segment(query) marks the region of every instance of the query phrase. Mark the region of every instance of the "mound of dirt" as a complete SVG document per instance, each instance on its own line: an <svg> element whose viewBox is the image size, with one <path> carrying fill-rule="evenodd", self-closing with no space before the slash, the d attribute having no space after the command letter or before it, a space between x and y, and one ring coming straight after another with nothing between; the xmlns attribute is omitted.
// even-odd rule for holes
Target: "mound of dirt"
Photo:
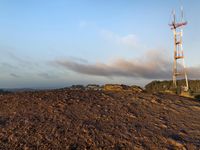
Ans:
<svg viewBox="0 0 200 150"><path fill-rule="evenodd" d="M47 149L69 149L73 150L92 149L177 149L200 149L200 102L188 98L180 97L175 95L159 94L151 94L143 92L133 92L128 90L118 91L73 90L65 89L60 90L11 93L0 95L0 149L38 149L42 150Z"/></svg>

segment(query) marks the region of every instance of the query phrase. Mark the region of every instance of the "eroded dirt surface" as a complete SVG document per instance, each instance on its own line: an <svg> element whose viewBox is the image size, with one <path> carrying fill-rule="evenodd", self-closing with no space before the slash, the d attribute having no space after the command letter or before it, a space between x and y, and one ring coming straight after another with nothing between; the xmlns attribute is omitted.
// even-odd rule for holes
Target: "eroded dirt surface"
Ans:
<svg viewBox="0 0 200 150"><path fill-rule="evenodd" d="M60 90L54 90L53 91L25 92L0 95L0 149L52 149L117 149L168 149L200 149L200 102L194 100L173 95L156 94L125 92L86 91Z"/></svg>

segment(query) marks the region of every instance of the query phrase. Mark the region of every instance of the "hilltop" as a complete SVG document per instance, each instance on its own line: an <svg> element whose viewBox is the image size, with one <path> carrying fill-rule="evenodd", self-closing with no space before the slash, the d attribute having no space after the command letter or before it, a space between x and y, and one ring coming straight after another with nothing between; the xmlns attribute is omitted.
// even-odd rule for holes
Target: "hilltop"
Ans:
<svg viewBox="0 0 200 150"><path fill-rule="evenodd" d="M148 93L143 90L136 90L140 87L131 90L126 88L121 89L117 88L112 89L110 86L102 90L64 89L28 92L19 92L0 94L0 149L71 149L75 150L84 149L169 149L200 149L200 102L196 100L168 94L154 94Z"/></svg>
<svg viewBox="0 0 200 150"><path fill-rule="evenodd" d="M165 80L167 81L153 81L146 85L145 88L148 92L159 93L157 92L172 93L181 94L182 89L180 88L185 85L185 81L183 80L177 80L178 89L174 89L173 84L173 82L169 80ZM200 99L200 80L190 80L188 81L189 83L189 95L190 95L195 98Z"/></svg>

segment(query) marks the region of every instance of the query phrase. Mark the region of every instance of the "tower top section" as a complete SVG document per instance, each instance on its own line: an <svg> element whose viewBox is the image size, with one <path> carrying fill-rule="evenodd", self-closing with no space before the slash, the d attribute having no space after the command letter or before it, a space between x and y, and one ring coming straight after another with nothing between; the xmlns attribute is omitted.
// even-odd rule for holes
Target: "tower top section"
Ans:
<svg viewBox="0 0 200 150"><path fill-rule="evenodd" d="M170 26L172 30L176 30L176 29L187 25L188 22L184 20L184 16L183 7L181 7L181 16L179 20L177 21L176 17L176 13L174 9L172 12L172 23L169 24L169 26Z"/></svg>

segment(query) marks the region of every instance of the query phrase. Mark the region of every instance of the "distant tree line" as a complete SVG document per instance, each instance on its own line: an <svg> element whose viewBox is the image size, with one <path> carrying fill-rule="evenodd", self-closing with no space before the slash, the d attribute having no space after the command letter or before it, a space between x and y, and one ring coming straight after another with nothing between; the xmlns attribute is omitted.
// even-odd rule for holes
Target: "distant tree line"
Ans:
<svg viewBox="0 0 200 150"><path fill-rule="evenodd" d="M151 92L162 92L173 91L175 90L173 86L173 82L171 80L169 81L153 81L145 86L146 91ZM191 80L187 81L189 82L189 89L190 93L196 95L196 94L200 94L200 80ZM177 83L177 87L181 87L185 86L185 80L178 80ZM178 90L180 89L175 89Z"/></svg>
<svg viewBox="0 0 200 150"><path fill-rule="evenodd" d="M7 91L6 91L2 89L0 89L0 94L7 94L11 92Z"/></svg>

